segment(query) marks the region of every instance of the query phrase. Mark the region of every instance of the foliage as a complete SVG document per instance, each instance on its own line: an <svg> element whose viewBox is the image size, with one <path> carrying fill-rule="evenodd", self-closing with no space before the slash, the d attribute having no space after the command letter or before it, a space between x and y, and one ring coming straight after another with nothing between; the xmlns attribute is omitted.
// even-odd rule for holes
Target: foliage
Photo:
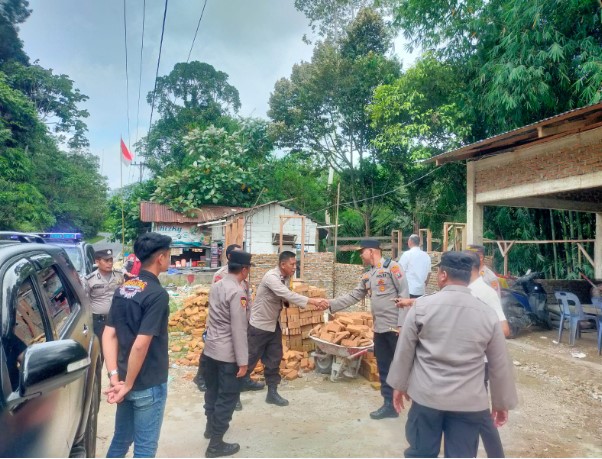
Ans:
<svg viewBox="0 0 602 459"><path fill-rule="evenodd" d="M261 139L249 134L249 130L243 126L231 135L224 129L211 126L205 130L195 129L183 139L189 156L186 160L186 167L175 174L159 177L153 199L168 205L174 210L186 213L204 204L245 205L254 204L263 186L263 161L268 151L269 139ZM263 133L267 134L267 129L263 129ZM255 121L256 127L261 123ZM251 128L251 132L258 133Z"/></svg>
<svg viewBox="0 0 602 459"><path fill-rule="evenodd" d="M228 75L205 63L195 61L188 63L177 63L169 75L158 78L156 94L152 91L146 96L149 103L155 102L160 118L151 127L147 136L137 144L137 148L146 159L147 167L156 174L162 174L168 172L174 173L182 167L187 156L183 138L194 128L204 129L211 125L222 128L232 132L238 129L238 123L231 117L240 107L240 100L238 90L228 83Z"/></svg>
<svg viewBox="0 0 602 459"><path fill-rule="evenodd" d="M11 61L20 62L24 64L28 64L28 58L23 49L23 43L18 37L18 29L17 24L24 22L32 11L28 9L29 2L25 0L2 0L0 3L0 65L6 62Z"/></svg>
<svg viewBox="0 0 602 459"><path fill-rule="evenodd" d="M349 194L355 210L362 213L366 234L370 233L370 221L376 209L374 201L367 198L391 187L398 180L390 174L386 175L388 181L373 180L379 161L378 153L371 141L374 135L365 107L372 97L372 92L378 85L390 83L399 75L399 63L381 54L389 45L382 19L372 11L362 9L348 33L338 44L328 40L317 44L311 62L294 65L290 79L282 79L277 82L270 100L269 116L274 121L280 147L309 154L317 164L332 166L337 173L345 173L344 192Z"/></svg>
<svg viewBox="0 0 602 459"><path fill-rule="evenodd" d="M123 237L126 245L131 245L138 236L150 230L150 224L141 222L140 217L140 201L150 201L153 192L156 188L156 184L154 180L149 180L139 183L135 183L124 187L108 199L108 211L106 220L104 226L111 235L113 241L122 241L122 206L123 208L123 220L124 228Z"/></svg>
<svg viewBox="0 0 602 459"><path fill-rule="evenodd" d="M4 66L4 70L9 76L8 80L11 86L25 95L34 105L41 121L49 126L53 126L52 130L55 134L60 135L59 140L64 140L63 135L73 133L67 141L67 145L71 148L76 149L87 147L89 143L86 137L87 127L83 120L89 116L87 110L78 108L78 104L87 101L88 97L84 95L73 85L73 81L63 74L55 75L51 69L46 69L38 65L37 61L32 65L24 65L16 63L11 63Z"/></svg>

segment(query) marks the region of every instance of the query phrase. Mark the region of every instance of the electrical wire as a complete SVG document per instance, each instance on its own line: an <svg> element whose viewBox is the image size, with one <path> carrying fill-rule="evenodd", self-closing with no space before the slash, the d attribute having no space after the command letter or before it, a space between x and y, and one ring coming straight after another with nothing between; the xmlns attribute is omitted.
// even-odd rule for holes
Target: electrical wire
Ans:
<svg viewBox="0 0 602 459"><path fill-rule="evenodd" d="M197 26L192 42L188 55L187 62L187 64L190 60L191 54L194 46L197 35L205 9L205 8L207 4L207 0L205 0Z"/></svg>
<svg viewBox="0 0 602 459"><path fill-rule="evenodd" d="M145 20L146 0L144 0L143 5L143 12L142 33L140 53L139 78L139 85L137 107L136 134L136 143L138 143L139 135L139 121L140 109L141 91L143 60L144 37L145 31Z"/></svg>
<svg viewBox="0 0 602 459"><path fill-rule="evenodd" d="M125 58L126 84L126 104L127 116L128 138L128 148L131 149L130 140L130 129L129 106L129 82L128 59L127 34L126 4L126 0L123 0L123 16L124 36Z"/></svg>
<svg viewBox="0 0 602 459"><path fill-rule="evenodd" d="M157 82L160 64L162 48L164 36L165 25L168 6L168 0L165 0L164 12L163 16L162 27L160 42L159 53L157 63L155 79L153 93L151 108L150 120L149 125L149 133L152 126L152 120L155 102Z"/></svg>

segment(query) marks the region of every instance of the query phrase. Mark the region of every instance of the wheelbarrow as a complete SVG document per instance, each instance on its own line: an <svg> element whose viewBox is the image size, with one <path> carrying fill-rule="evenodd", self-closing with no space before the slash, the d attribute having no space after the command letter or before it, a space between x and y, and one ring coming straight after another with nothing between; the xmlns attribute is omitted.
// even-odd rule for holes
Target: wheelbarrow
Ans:
<svg viewBox="0 0 602 459"><path fill-rule="evenodd" d="M317 371L324 374L330 373L330 380L335 382L343 376L351 378L356 378L359 371L363 355L373 348L373 341L370 345L358 347L348 347L326 341L310 334L309 337L315 342L318 349L310 354L314 357Z"/></svg>

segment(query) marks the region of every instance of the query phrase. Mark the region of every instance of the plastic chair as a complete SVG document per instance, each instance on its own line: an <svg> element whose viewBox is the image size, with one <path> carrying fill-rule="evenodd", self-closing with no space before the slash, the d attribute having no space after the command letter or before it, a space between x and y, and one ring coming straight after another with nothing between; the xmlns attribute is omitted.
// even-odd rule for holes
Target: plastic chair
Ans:
<svg viewBox="0 0 602 459"><path fill-rule="evenodd" d="M602 345L602 297L592 297L592 304L596 310L597 320L597 338L598 354L601 355Z"/></svg>
<svg viewBox="0 0 602 459"><path fill-rule="evenodd" d="M568 292L560 291L556 291L555 296L559 303L560 309L560 317L558 343L562 342L561 341L565 320L569 321L569 329L570 333L569 338L569 345L573 345L577 336L581 337L581 330L580 323L583 322L595 321L599 336L600 325L598 321L598 316L591 314L585 314L578 298L575 294ZM569 302L573 303L575 307L573 312L570 308Z"/></svg>

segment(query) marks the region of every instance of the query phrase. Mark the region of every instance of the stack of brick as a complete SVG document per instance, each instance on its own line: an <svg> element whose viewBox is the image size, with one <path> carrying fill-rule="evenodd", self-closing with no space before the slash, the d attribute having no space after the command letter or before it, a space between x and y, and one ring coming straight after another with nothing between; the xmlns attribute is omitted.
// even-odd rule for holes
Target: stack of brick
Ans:
<svg viewBox="0 0 602 459"><path fill-rule="evenodd" d="M324 322L324 312L310 305L305 308L300 308L292 304L285 308L281 311L280 322L282 328L283 338L283 345L294 351L305 352L309 352L315 350L315 344L309 337L309 333L316 325ZM309 286L304 282L300 281L294 281L291 287L293 291L311 298L318 297L326 297L326 289Z"/></svg>
<svg viewBox="0 0 602 459"><path fill-rule="evenodd" d="M313 370L315 366L313 359L310 357L308 352L304 352L291 350L286 347L283 347L283 359L281 360L280 367L280 373L283 378L287 380L293 380L301 375L301 371L306 372Z"/></svg>
<svg viewBox="0 0 602 459"><path fill-rule="evenodd" d="M169 331L181 331L186 333L200 336L204 332L208 313L208 301L209 289L204 287L197 287L194 291L192 295L184 299L182 308L178 310L169 317Z"/></svg>

